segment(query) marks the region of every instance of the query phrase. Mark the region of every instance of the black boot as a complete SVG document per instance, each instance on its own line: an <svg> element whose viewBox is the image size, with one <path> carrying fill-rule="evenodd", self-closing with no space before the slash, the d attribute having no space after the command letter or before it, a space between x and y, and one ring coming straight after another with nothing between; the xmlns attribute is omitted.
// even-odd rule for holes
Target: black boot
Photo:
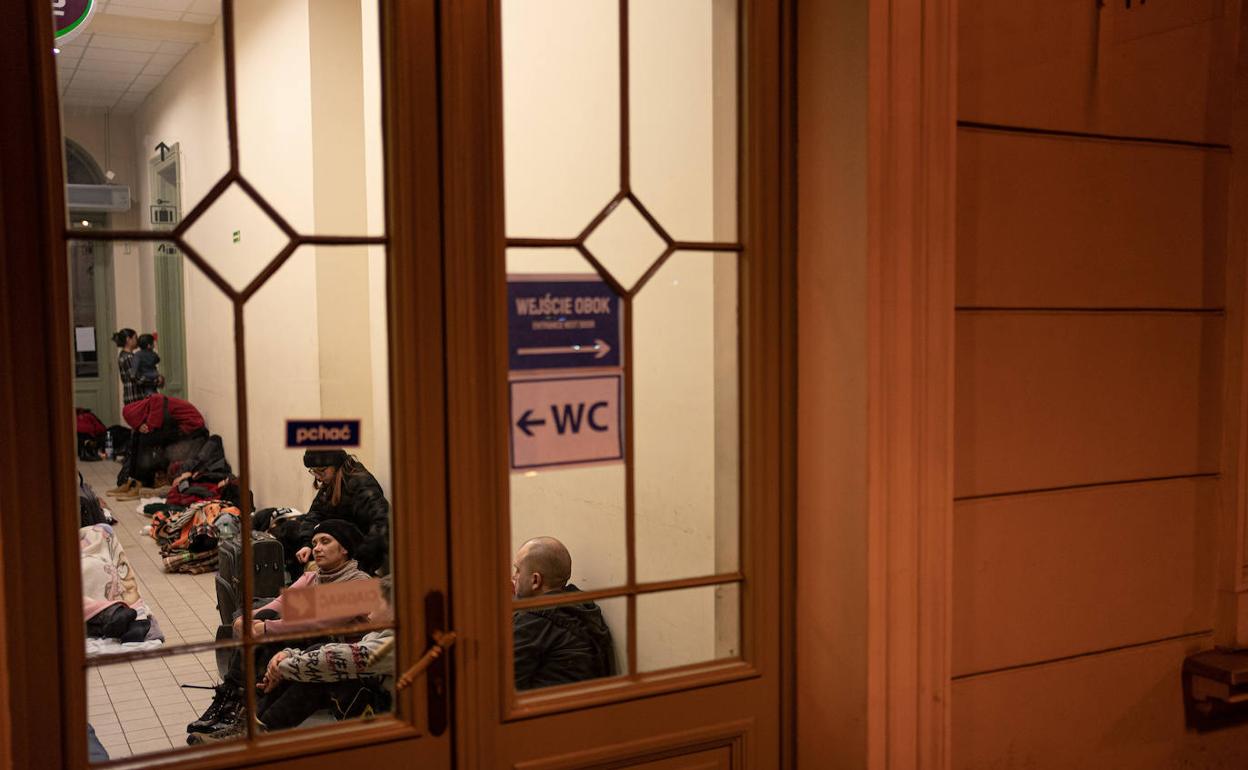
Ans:
<svg viewBox="0 0 1248 770"><path fill-rule="evenodd" d="M186 729L188 733L211 733L221 729L221 723L231 724L236 721L239 713L243 706L241 696L236 687L227 682L217 686L213 700L202 715L196 720L188 724Z"/></svg>

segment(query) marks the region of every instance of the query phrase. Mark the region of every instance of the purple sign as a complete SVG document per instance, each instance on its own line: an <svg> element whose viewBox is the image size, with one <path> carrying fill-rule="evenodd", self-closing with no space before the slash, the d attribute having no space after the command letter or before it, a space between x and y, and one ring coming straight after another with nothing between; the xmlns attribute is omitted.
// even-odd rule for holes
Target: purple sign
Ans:
<svg viewBox="0 0 1248 770"><path fill-rule="evenodd" d="M614 368L621 366L622 301L607 284L598 278L581 275L558 276L546 275L510 275L508 279L509 347L509 368L512 372L554 369Z"/></svg>
<svg viewBox="0 0 1248 770"><path fill-rule="evenodd" d="M95 10L96 3L92 0L52 0L52 8L55 36L58 43L64 43L79 33Z"/></svg>

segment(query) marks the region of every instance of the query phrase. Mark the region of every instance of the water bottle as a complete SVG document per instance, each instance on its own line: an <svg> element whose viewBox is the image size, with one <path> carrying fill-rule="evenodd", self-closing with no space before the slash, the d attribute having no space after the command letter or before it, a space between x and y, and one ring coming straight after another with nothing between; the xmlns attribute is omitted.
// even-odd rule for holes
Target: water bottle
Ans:
<svg viewBox="0 0 1248 770"><path fill-rule="evenodd" d="M113 436L111 431L106 432L105 451L106 458L110 460L114 459L114 455Z"/></svg>

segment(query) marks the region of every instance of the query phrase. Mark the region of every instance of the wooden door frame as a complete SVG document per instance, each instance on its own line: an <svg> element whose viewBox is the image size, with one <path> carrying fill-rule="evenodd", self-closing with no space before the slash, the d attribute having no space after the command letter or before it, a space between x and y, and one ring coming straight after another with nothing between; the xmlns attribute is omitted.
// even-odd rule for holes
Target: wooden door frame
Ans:
<svg viewBox="0 0 1248 770"><path fill-rule="evenodd" d="M3 684L9 704L36 718L22 718L7 710L4 719L12 719L6 759L14 767L63 767L69 763L64 751L66 671L58 659L67 628L81 624L81 608L53 601L62 576L71 566L76 537L63 517L45 515L49 511L69 510L75 452L71 435L73 371L67 345L54 342L71 340L65 293L68 279L67 260L47 257L62 252L64 223L51 213L64 211L60 126L45 119L44 105L56 103L55 75L43 59L52 36L50 15L35 13L36 4L23 2L7 8L11 31L0 51L0 97L6 105L4 130L0 132L0 168L6 181L0 190L0 338L0 352L10 361L22 361L22 377L0 377L0 422L8 436L22 439L0 442L0 458L10 482L0 484L0 525L5 531L0 556L6 618ZM15 633L10 618L26 618L39 626L39 634ZM48 344L29 344L36 336Z"/></svg>
<svg viewBox="0 0 1248 770"><path fill-rule="evenodd" d="M872 589L858 598L869 608L865 648L872 694L860 703L866 718L865 766L941 768L948 765L949 526L951 514L952 281L955 21L953 0L862 0L869 6L871 54L862 71L869 81L869 167L870 244L861 258L870 275L863 329L870 329L870 382L868 543ZM68 423L73 411L64 384L72 380L68 357L53 346L28 345L30 335L67 340L70 327L58 292L68 278L63 261L30 258L56 251L62 225L49 214L61 206L58 125L44 121L42 105L56 100L55 78L43 54L51 23L31 1L9 8L13 44L0 47L0 98L9 107L0 141L0 169L9 183L0 190L0 353L22 364L22 379L0 378L0 424L23 442L0 442L0 465L21 484L0 482L0 589L5 618L44 619L38 636L13 633L13 624L0 625L0 705L22 704L22 717L5 708L0 720L1 767L64 766L65 679L57 656L67 629L81 624L78 608L66 607L48 616L46 591L76 560L71 536L54 537L45 520L27 512L72 506L71 490L59 481L72 475L73 442L69 434L49 427ZM488 235L452 221L458 252L445 255L448 274L476 248L489 248ZM443 18L443 49L454 54L482 18ZM446 157L447 169L499 162L489 137L477 136L479 152ZM812 513L840 500L798 499L801 538L827 530ZM797 322L803 345L798 366L805 367L828 348L802 317ZM840 685L803 670L794 690L826 697ZM481 737L461 715L458 726L462 760L471 761ZM485 340L495 332L467 307L447 309L447 321L479 326ZM443 72L445 89L463 92L482 72ZM822 261L799 254L801 280L814 279ZM483 486L460 505L490 505L493 491ZM472 204L474 191L447 186L444 197ZM830 406L816 399L800 405L802 419ZM808 564L798 565L793 584L821 591L806 581ZM447 351L448 366L468 364L465 351ZM483 653L470 641L455 654L467 660ZM460 538L489 537L451 522ZM795 634L800 643L817 631L804 621ZM475 577L455 563L451 580ZM458 60L472 67L490 67L459 52ZM853 592L854 586L830 586L832 592ZM813 7L815 0L799 0L799 11ZM486 216L496 197L486 196ZM798 735L798 747L814 737Z"/></svg>
<svg viewBox="0 0 1248 770"><path fill-rule="evenodd" d="M799 375L797 721L797 762L849 768L940 770L950 764L949 741L953 432L954 222L956 159L956 2L952 0L798 0L798 185Z"/></svg>

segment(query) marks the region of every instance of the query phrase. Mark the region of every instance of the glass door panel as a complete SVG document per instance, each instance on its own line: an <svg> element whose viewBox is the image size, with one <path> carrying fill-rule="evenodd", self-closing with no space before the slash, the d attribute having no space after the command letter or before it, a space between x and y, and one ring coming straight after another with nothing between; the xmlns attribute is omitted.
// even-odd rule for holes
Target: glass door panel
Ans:
<svg viewBox="0 0 1248 770"><path fill-rule="evenodd" d="M93 174L91 189L67 186L69 207L87 202L110 213L67 229L74 318L74 362L79 378L119 377L122 425L97 437L103 456L80 459L80 543L86 650L80 654L96 744L112 757L204 752L297 754L309 747L282 739L287 730L308 729L320 750L339 742L410 738L407 759L423 766L449 766L445 708L445 678L435 691L397 681L427 643L426 614L445 613L438 599L447 589L443 512L439 482L416 484L416 471L391 459L442 450L438 434L408 430L415 410L392 406L392 371L410 372L416 346L392 346L392 332L431 351L442 346L440 317L395 328L393 296L437 295L438 252L420 252L431 282L402 271L402 289L393 285L395 253L411 253L410 235L390 236L380 94L384 66L400 81L417 68L414 54L397 55L396 40L433 35L433 14L387 2L284 0L262 3L204 0L162 9L103 3L57 51L64 138L80 173ZM419 402L442 389L438 370L401 384ZM405 222L437 223L437 205L401 212ZM102 332L101 290L123 329ZM174 360L179 370L175 394L163 374ZM101 289L100 266L115 271L116 280ZM390 188L409 193L419 182L407 178ZM180 332L162 339L155 324ZM432 98L419 108L436 115Z"/></svg>
<svg viewBox="0 0 1248 770"><path fill-rule="evenodd" d="M721 619L728 657L739 655L740 613L720 611L739 596L740 571L740 383L737 273L743 247L737 240L737 4L720 0L677 2L503 0L501 7L502 83L509 337L510 522L516 630L539 624L570 628L593 640L600 616L621 648L621 675L639 682L638 674L715 659ZM558 659L558 649L533 650L517 632L513 652L517 680L588 681L611 674ZM619 613L600 612L593 599L555 608L543 602L579 592L624 604ZM639 596L640 592L682 587L687 579L704 587L690 591Z"/></svg>

